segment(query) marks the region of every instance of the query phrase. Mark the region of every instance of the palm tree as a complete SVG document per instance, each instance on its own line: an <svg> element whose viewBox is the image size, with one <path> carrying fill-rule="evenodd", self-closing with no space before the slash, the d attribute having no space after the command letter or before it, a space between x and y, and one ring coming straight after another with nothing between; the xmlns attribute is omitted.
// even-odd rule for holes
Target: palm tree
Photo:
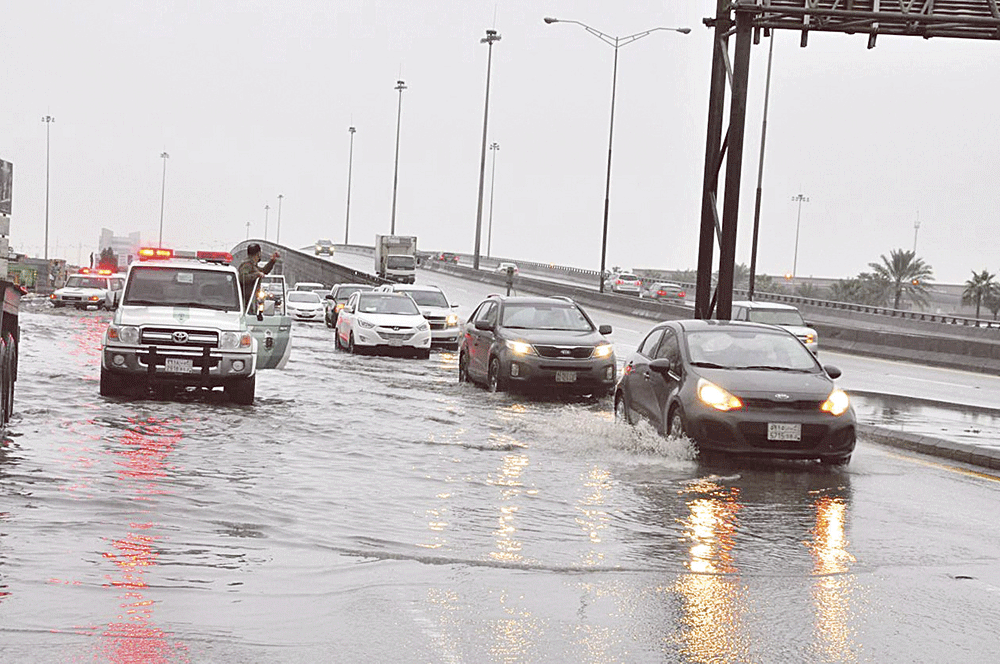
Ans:
<svg viewBox="0 0 1000 664"><path fill-rule="evenodd" d="M893 308L897 310L904 292L915 304L924 305L928 291L927 284L933 280L933 269L921 259L917 258L915 252L901 249L891 250L889 259L884 255L880 256L882 263L869 263L875 277L886 280L893 294Z"/></svg>
<svg viewBox="0 0 1000 664"><path fill-rule="evenodd" d="M972 278L966 281L964 290L962 296L962 304L970 304L974 303L976 308L976 319L979 319L981 306L996 290L998 285L995 279L996 275L989 272L985 269L978 273L972 271Z"/></svg>

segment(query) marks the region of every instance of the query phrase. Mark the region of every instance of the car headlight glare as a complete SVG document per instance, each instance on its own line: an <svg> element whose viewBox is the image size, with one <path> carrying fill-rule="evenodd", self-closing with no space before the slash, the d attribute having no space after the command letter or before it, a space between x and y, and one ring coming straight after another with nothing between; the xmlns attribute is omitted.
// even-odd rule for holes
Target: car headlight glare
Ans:
<svg viewBox="0 0 1000 664"><path fill-rule="evenodd" d="M830 413L835 416L839 416L846 412L850 406L850 400L848 395L841 389L834 389L826 400L821 406L821 411Z"/></svg>
<svg viewBox="0 0 1000 664"><path fill-rule="evenodd" d="M458 326L458 314L450 314L447 318L446 323L447 327L454 327Z"/></svg>
<svg viewBox="0 0 1000 664"><path fill-rule="evenodd" d="M814 334L806 334L804 339L805 343L810 344L811 344L815 343L816 339L816 338Z"/></svg>
<svg viewBox="0 0 1000 664"><path fill-rule="evenodd" d="M531 344L520 341L513 341L507 340L504 345L516 355L532 355L536 354L535 350Z"/></svg>
<svg viewBox="0 0 1000 664"><path fill-rule="evenodd" d="M357 322L360 328L371 329L377 327L372 323L358 317Z"/></svg>
<svg viewBox="0 0 1000 664"><path fill-rule="evenodd" d="M697 386L697 393L699 398L703 403L721 411L726 411L739 409L743 407L742 401L724 389L704 379L699 379Z"/></svg>
<svg viewBox="0 0 1000 664"><path fill-rule="evenodd" d="M592 353L592 357L597 358L605 358L610 356L613 352L613 348L612 344L606 343L599 345L595 347Z"/></svg>

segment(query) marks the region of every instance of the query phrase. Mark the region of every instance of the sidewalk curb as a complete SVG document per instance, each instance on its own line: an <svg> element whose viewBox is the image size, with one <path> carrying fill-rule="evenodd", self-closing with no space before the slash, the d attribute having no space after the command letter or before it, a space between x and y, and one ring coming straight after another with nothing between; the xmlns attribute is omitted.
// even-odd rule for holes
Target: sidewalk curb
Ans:
<svg viewBox="0 0 1000 664"><path fill-rule="evenodd" d="M1000 470L1000 449L985 448L967 444L957 443L919 434L898 431L870 425L858 424L857 429L859 434L879 444L908 450L994 470Z"/></svg>

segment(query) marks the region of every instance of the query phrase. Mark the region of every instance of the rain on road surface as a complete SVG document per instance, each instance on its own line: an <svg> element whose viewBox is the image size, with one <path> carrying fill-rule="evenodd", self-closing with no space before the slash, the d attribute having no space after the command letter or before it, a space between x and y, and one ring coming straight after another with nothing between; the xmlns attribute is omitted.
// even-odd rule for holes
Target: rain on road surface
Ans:
<svg viewBox="0 0 1000 664"><path fill-rule="evenodd" d="M293 353L286 370L261 373L253 407L232 406L219 394L123 402L98 396L99 345L108 314L48 310L45 304L25 313L15 418L0 445L0 660L12 662L304 662L980 662L1000 657L1000 529L996 517L1000 486L995 477L862 442L848 469L828 469L815 464L705 465L694 460L688 445L614 423L609 400L536 400L457 384L455 354L435 351L430 360L350 355L333 349L332 332L321 324L295 324Z"/></svg>

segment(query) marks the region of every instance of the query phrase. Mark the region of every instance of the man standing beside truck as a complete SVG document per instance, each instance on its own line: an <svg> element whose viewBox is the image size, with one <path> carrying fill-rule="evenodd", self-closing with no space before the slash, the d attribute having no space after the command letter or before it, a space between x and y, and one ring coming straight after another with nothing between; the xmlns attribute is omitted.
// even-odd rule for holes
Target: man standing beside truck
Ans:
<svg viewBox="0 0 1000 664"><path fill-rule="evenodd" d="M239 278L244 299L244 312L248 306L252 297L254 285L258 279L270 273L280 256L276 250L270 259L263 267L259 266L261 255L261 246L255 242L247 247L247 258L238 267Z"/></svg>

